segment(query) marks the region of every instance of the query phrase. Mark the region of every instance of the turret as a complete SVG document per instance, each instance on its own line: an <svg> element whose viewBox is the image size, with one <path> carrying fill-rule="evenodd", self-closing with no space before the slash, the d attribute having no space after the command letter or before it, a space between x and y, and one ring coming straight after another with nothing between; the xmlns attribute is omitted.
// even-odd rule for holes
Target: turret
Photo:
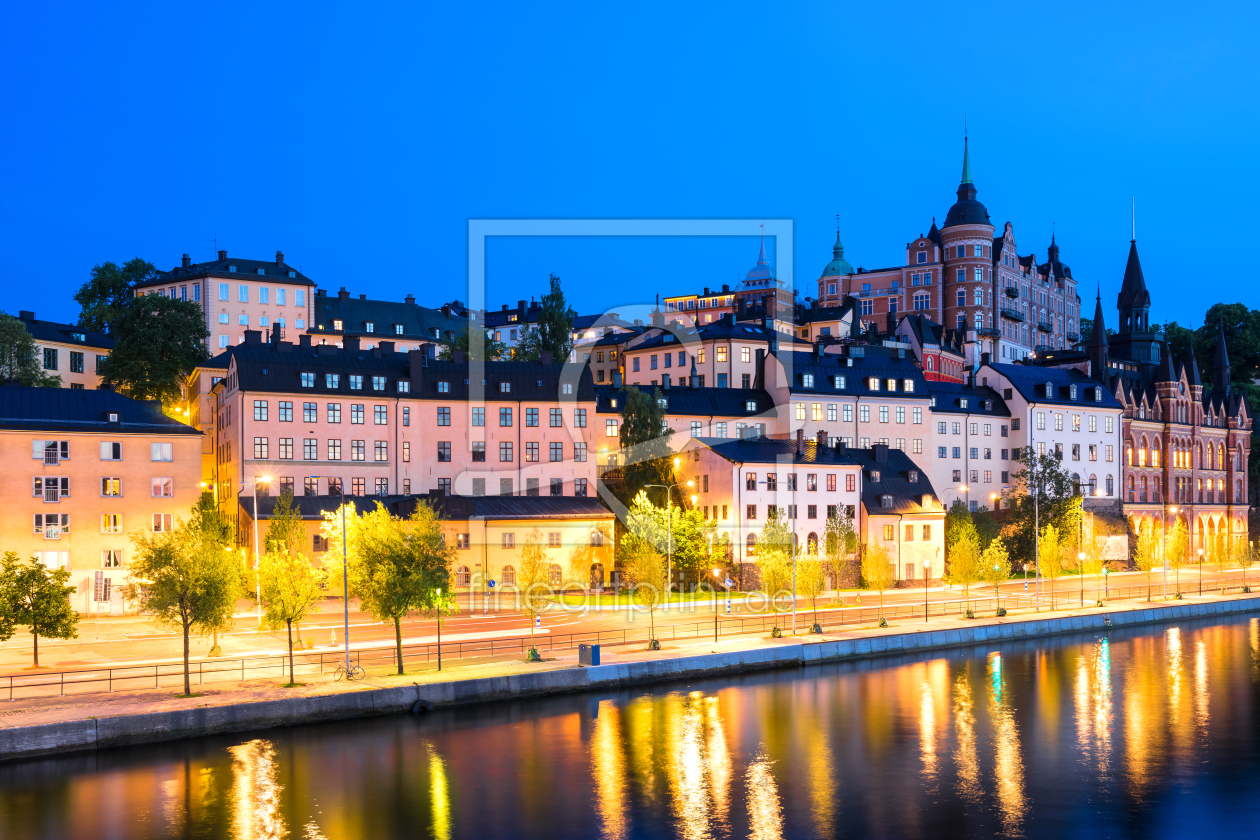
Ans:
<svg viewBox="0 0 1260 840"><path fill-rule="evenodd" d="M1099 288L1096 298L1096 305L1088 354L1091 365L1091 377L1105 384L1109 366L1109 346L1106 334L1101 297Z"/></svg>
<svg viewBox="0 0 1260 840"><path fill-rule="evenodd" d="M1213 396L1228 396L1230 392L1230 381L1231 371L1223 326L1222 322L1218 327L1218 340L1216 345L1213 372Z"/></svg>

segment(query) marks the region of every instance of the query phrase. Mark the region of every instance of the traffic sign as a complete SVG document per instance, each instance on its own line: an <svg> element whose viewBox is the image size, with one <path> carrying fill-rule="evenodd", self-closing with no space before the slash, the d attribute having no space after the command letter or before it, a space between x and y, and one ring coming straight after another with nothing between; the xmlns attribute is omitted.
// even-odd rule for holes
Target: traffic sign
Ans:
<svg viewBox="0 0 1260 840"><path fill-rule="evenodd" d="M725 587L729 587L733 585L733 583L731 579L727 578L725 581Z"/></svg>
<svg viewBox="0 0 1260 840"><path fill-rule="evenodd" d="M496 584L494 580L489 580L488 583L489 588L494 588Z"/></svg>

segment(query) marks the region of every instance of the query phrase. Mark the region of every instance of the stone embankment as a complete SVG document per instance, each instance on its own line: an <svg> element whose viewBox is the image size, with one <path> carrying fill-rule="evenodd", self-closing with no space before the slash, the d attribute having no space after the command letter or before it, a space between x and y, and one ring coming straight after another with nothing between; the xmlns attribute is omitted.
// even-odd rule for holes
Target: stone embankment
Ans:
<svg viewBox="0 0 1260 840"><path fill-rule="evenodd" d="M377 687L360 684L321 684L311 693L277 697L275 691L228 691L216 703L197 704L196 698L181 701L187 707L150 711L134 704L128 707L133 713L14 726L11 718L0 725L0 761L325 721L410 712L419 704L428 709L585 691L596 691L765 670L978 645L1070 633L1092 632L1161 622L1260 611L1260 598L1240 596L1190 603L1127 606L1047 618L1023 616L949 623L948 628L906 632L903 628L847 630L821 637L774 640L756 638L718 645L725 650L694 655L669 650L629 660L640 652L605 648L605 657L624 660L594 667L578 667L572 663L531 671L529 666L512 664L512 673L481 678L438 681L443 675L426 672L423 683ZM45 713L60 708L68 719L91 706L47 706ZM108 715L107 704L98 710Z"/></svg>

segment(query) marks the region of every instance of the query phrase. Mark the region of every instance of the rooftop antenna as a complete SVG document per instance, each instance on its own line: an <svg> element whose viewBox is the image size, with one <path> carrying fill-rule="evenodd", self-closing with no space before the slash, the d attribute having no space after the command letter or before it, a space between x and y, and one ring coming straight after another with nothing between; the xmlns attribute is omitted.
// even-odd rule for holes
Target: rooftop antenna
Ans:
<svg viewBox="0 0 1260 840"><path fill-rule="evenodd" d="M206 240L212 242L212 249L217 255L217 234L214 234L212 240Z"/></svg>

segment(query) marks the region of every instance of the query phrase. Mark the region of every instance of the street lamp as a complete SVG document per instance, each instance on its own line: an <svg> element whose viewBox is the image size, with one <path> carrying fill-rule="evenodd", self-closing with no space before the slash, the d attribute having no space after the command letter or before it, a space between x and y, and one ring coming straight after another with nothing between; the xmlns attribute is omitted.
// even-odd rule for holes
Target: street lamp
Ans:
<svg viewBox="0 0 1260 840"><path fill-rule="evenodd" d="M680 486L694 487L695 483L692 479L684 483L680 482L666 485L662 484L653 484L643 485L647 487L667 488L666 504L667 508L667 562L668 566L667 601L668 608L668 596L673 584L672 573L672 489ZM680 465L679 459L675 457L674 462L675 469ZM695 497L693 496L693 506Z"/></svg>
<svg viewBox="0 0 1260 840"><path fill-rule="evenodd" d="M716 589L714 595L714 637L715 645L718 641L718 607L716 599ZM713 574L715 578L720 578L721 569L713 569ZM729 602L729 586L726 587Z"/></svg>
<svg viewBox="0 0 1260 840"><path fill-rule="evenodd" d="M1083 582L1084 578L1083 569L1083 565L1086 555L1083 550L1078 550L1078 576L1080 580L1080 605L1083 609Z"/></svg>
<svg viewBox="0 0 1260 840"><path fill-rule="evenodd" d="M272 477L264 475L256 476L252 486L253 494L253 531L254 553L254 564L256 575L256 607L257 615L260 626L262 621L259 561L259 548L258 525L259 513L257 495L257 486L260 481L269 487Z"/></svg>
<svg viewBox="0 0 1260 840"><path fill-rule="evenodd" d="M1168 599L1167 590L1167 583L1168 561L1166 551L1166 519L1168 511L1177 514L1177 507L1164 505L1162 512L1162 525L1163 585L1163 592L1164 600Z"/></svg>
<svg viewBox="0 0 1260 840"><path fill-rule="evenodd" d="M1202 592L1202 581L1203 559L1204 551L1202 547L1197 550L1199 566L1199 595L1201 598Z"/></svg>
<svg viewBox="0 0 1260 840"><path fill-rule="evenodd" d="M336 481L337 495L341 512L343 545L342 563L343 567L343 595L345 670L348 680L352 674L350 662L348 603L348 557L346 523L343 487L340 477L314 475L307 477L315 480L317 485L319 478L326 478L329 482L329 496L333 495L333 482ZM440 613L439 615L439 670L440 668Z"/></svg>
<svg viewBox="0 0 1260 840"><path fill-rule="evenodd" d="M928 616L929 604L928 597L931 561L930 559L925 559L924 565L925 610L925 623L928 623Z"/></svg>
<svg viewBox="0 0 1260 840"><path fill-rule="evenodd" d="M961 484L958 489L960 493L966 494L966 502L969 510L969 487L965 484Z"/></svg>

